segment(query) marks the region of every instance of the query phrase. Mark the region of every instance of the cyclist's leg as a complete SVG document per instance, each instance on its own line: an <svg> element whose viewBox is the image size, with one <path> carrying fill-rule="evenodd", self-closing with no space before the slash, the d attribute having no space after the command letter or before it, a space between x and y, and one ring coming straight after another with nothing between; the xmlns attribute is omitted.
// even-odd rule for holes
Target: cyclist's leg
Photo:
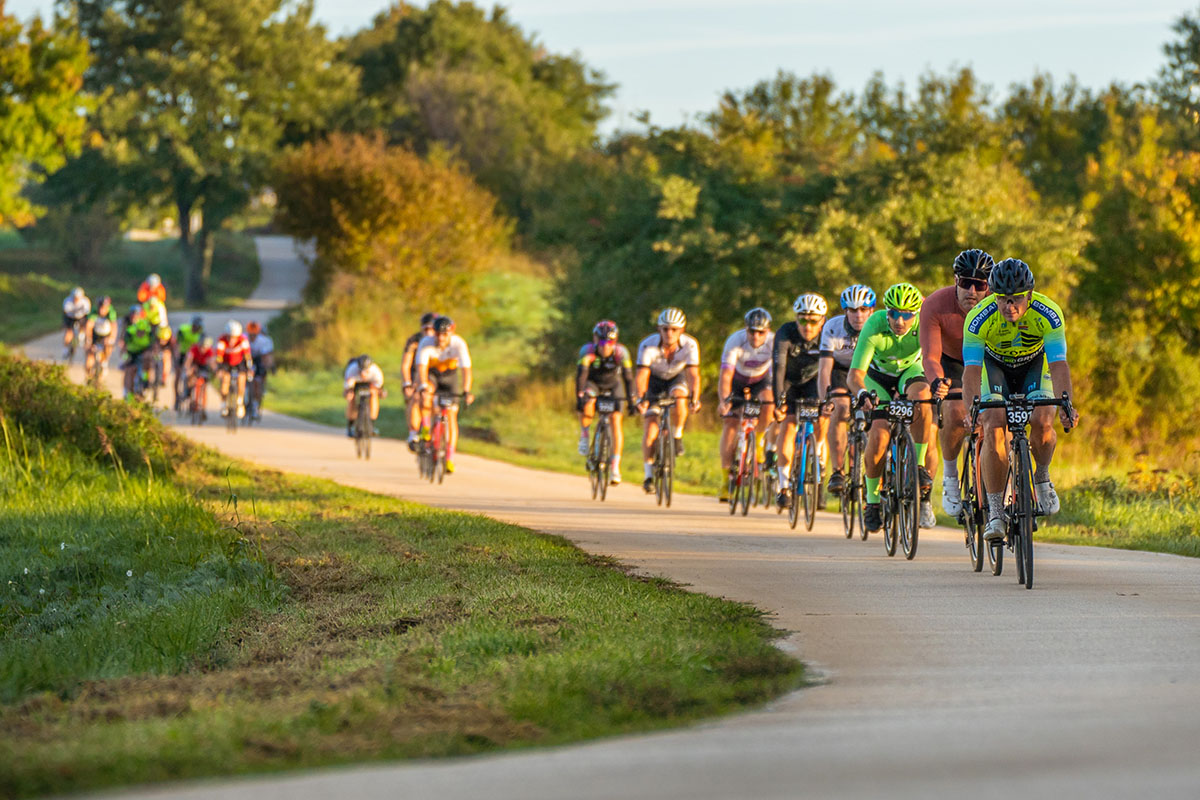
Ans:
<svg viewBox="0 0 1200 800"><path fill-rule="evenodd" d="M377 420L379 416L380 406L380 390L372 386L369 407L370 418L373 422Z"/></svg>
<svg viewBox="0 0 1200 800"><path fill-rule="evenodd" d="M619 467L624 443L623 438L623 420L624 416L621 410L621 402L618 400L617 410L612 413L610 419L613 442L612 467L613 473L619 476Z"/></svg>
<svg viewBox="0 0 1200 800"><path fill-rule="evenodd" d="M833 409L830 416L826 422L828 432L826 440L833 459L835 470L842 470L846 462L846 455L848 444L848 422L850 415L850 400L846 397L838 397L833 399Z"/></svg>
<svg viewBox="0 0 1200 800"><path fill-rule="evenodd" d="M659 430L659 418L660 410L657 406L658 400L668 391L668 382L651 374L648 381L647 390L643 399L647 402L647 409L643 417L643 436L642 451L644 466L644 478L649 480L652 476L652 468L654 460L654 444L657 438Z"/></svg>
<svg viewBox="0 0 1200 800"><path fill-rule="evenodd" d="M883 419L875 419L869 428L866 448L864 452L864 469L867 504L875 504L879 502L879 489L883 469L884 457L890 442L890 431L887 421ZM879 402L889 402L898 390L899 378L881 374L869 368L864 379L864 387L875 392Z"/></svg>
<svg viewBox="0 0 1200 800"><path fill-rule="evenodd" d="M584 395L577 398L576 408L579 416L580 432L578 450L581 455L587 455L589 444L590 429L595 417L595 399L599 393L597 385L589 381L585 386Z"/></svg>
<svg viewBox="0 0 1200 800"><path fill-rule="evenodd" d="M798 426L796 414L793 412L787 415L783 424L779 426L780 430L777 448L778 491L782 492L789 484L791 464L794 456L796 430Z"/></svg>
<svg viewBox="0 0 1200 800"><path fill-rule="evenodd" d="M773 419L775 404L773 389L768 378L764 378L757 386L752 395L762 403L762 408L757 427L761 449L765 447L767 430Z"/></svg>
<svg viewBox="0 0 1200 800"><path fill-rule="evenodd" d="M671 393L676 400L672 415L673 430L672 435L676 440L677 448L682 436L689 411L688 404L688 388L682 375L672 383Z"/></svg>
<svg viewBox="0 0 1200 800"><path fill-rule="evenodd" d="M733 457L737 439L739 434L740 421L739 414L744 402L743 394L747 384L735 373L732 378L729 411L722 417L722 428L719 447L719 454L723 481L733 467Z"/></svg>

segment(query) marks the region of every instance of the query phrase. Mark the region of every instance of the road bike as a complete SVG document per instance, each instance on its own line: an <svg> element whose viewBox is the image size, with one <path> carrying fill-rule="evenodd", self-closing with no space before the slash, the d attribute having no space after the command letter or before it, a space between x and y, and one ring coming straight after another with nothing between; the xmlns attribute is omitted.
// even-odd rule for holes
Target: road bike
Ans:
<svg viewBox="0 0 1200 800"><path fill-rule="evenodd" d="M593 499L605 500L608 487L611 481L612 461L614 454L614 441L611 417L617 411L619 400L609 395L603 395L596 398L595 403L597 417L587 457L586 464Z"/></svg>
<svg viewBox="0 0 1200 800"><path fill-rule="evenodd" d="M852 538L856 526L863 541L867 540L868 534L864 519L865 497L865 478L863 468L863 455L866 449L867 435L867 417L858 398L852 398L851 403L851 417L847 424L847 451L848 465L845 469L843 487L838 497L846 539ZM836 395L849 396L849 392L836 392L828 396Z"/></svg>
<svg viewBox="0 0 1200 800"><path fill-rule="evenodd" d="M934 400L912 400L902 398L889 401L873 412L872 418L889 420L889 443L884 459L884 468L880 484L880 497L885 551L888 556L895 556L898 542L906 559L911 560L915 555L917 548L920 512L919 476L915 445L910 429L918 404L935 404Z"/></svg>
<svg viewBox="0 0 1200 800"><path fill-rule="evenodd" d="M359 459L370 460L371 439L374 432L370 413L371 409L372 387L371 382L359 381L353 385L353 392L356 414L352 429L356 455Z"/></svg>
<svg viewBox="0 0 1200 800"><path fill-rule="evenodd" d="M77 346L82 350L81 339L84 329L84 325L86 318L72 320L71 330L72 332L71 340L66 346L66 354L65 363L68 365L72 364Z"/></svg>
<svg viewBox="0 0 1200 800"><path fill-rule="evenodd" d="M762 409L761 401L750 398L748 389L739 410L738 431L732 467L728 477L729 485L729 514L734 515L740 505L742 516L746 515L751 505L757 504L758 499L755 494L762 491L761 466L757 458L758 448L758 439L757 428ZM731 395L724 401L731 404L735 398Z"/></svg>
<svg viewBox="0 0 1200 800"><path fill-rule="evenodd" d="M659 420L659 429L653 448L652 478L657 505L670 507L671 503L676 455L674 438L672 434L674 408L678 398L670 396L658 398L655 407Z"/></svg>
<svg viewBox="0 0 1200 800"><path fill-rule="evenodd" d="M1004 491L1005 503L1003 514L1006 531L1005 540L991 542L988 550L994 576L1002 573L1002 545L1013 553L1016 561L1018 582L1032 590L1034 573L1033 534L1038 528L1037 517L1044 515L1038 506L1034 490L1032 455L1026 431L1036 408L1049 406L1063 408L1071 415L1072 408L1069 396L1064 392L1061 398L1032 399L1020 394L1011 395L1007 400L983 401L976 399L971 408L972 431L978 428L978 416L983 410L1004 408L1010 440L1008 450L1008 472ZM973 503L978 503L982 493L982 480L972 484ZM976 464L981 460L976 450Z"/></svg>
<svg viewBox="0 0 1200 800"><path fill-rule="evenodd" d="M460 399L465 398L465 393L448 394L440 393L434 396L434 411L430 425L429 438L422 440L417 455L419 474L432 482L443 483L446 472L446 461L449 453L450 437L449 410L458 406Z"/></svg>
<svg viewBox="0 0 1200 800"><path fill-rule="evenodd" d="M85 380L87 385L95 389L100 389L102 377L107 368L107 364L104 358L106 348L104 340L95 340L89 345L85 354Z"/></svg>
<svg viewBox="0 0 1200 800"><path fill-rule="evenodd" d="M189 395L188 408L191 424L196 425L203 424L207 418L206 412L207 396L207 369L197 369L194 377Z"/></svg>
<svg viewBox="0 0 1200 800"><path fill-rule="evenodd" d="M820 415L820 404L814 401L798 401L795 410L797 424L789 482L790 497L788 507L788 520L791 528L795 529L802 507L807 531L811 531L815 520L815 514L820 500L821 468L817 445L815 421Z"/></svg>

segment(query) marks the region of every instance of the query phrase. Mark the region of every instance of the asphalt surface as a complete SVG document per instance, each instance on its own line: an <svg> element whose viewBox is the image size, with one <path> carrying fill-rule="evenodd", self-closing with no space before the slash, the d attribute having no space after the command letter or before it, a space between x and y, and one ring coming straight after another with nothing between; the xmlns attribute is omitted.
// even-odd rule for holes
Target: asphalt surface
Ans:
<svg viewBox="0 0 1200 800"><path fill-rule="evenodd" d="M267 413L261 426L229 434L218 421L182 432L239 458L445 507L477 512L567 537L581 546L710 593L750 602L773 613L775 625L789 632L782 645L809 664L820 684L781 698L762 710L664 733L486 757L353 768L136 790L125 796L164 798L496 798L734 798L1117 797L1200 798L1200 563L1176 556L1039 544L1035 546L1036 584L1032 592L1018 586L1011 558L1000 578L971 572L961 533L946 528L922 532L915 561L885 557L880 538L845 540L838 516L821 514L812 533L787 529L785 518L761 509L733 518L711 498L678 495L672 509L657 508L634 484L615 487L604 504L590 500L584 476L549 474L460 454L457 472L439 487L418 480L414 460L400 441L377 440L370 463L357 460L344 431ZM302 278L283 241L263 241L264 287L273 283L271 263L292 272L273 284L286 289ZM32 356L54 356L53 339L29 344Z"/></svg>

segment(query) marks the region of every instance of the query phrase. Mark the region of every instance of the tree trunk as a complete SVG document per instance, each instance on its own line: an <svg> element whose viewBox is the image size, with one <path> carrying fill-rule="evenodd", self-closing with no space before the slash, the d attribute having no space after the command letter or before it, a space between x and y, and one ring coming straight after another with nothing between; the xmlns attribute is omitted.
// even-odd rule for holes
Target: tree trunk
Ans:
<svg viewBox="0 0 1200 800"><path fill-rule="evenodd" d="M191 216L193 207L192 202L181 202L177 204L179 214L180 240L186 275L186 299L188 304L194 308L201 307L206 301L206 283L207 276L203 262L204 258L202 251L205 243L209 238L203 225L198 233L193 233ZM211 265L211 252L208 260Z"/></svg>

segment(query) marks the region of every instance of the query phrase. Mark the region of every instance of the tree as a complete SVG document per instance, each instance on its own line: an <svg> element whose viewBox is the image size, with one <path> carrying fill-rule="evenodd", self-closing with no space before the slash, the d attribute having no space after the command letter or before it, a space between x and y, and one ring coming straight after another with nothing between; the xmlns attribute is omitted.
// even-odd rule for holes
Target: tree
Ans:
<svg viewBox="0 0 1200 800"><path fill-rule="evenodd" d="M109 93L97 116L97 126L110 142L108 152L131 184L172 204L178 215L182 243L189 260L188 301L202 304L211 269L213 233L231 216L242 210L262 185L282 139L313 136L330 126L328 115L354 93L356 78L353 68L335 60L336 50L319 25L311 24L312 3L274 0L75 0L75 12L97 59L86 77L92 91ZM203 220L198 231L193 229L192 219L197 212Z"/></svg>
<svg viewBox="0 0 1200 800"><path fill-rule="evenodd" d="M497 7L490 14L471 3L436 0L423 9L402 3L377 16L372 26L346 41L345 58L362 70L363 101L376 110L379 125L388 131L390 140L425 154L438 145L459 155L479 181L497 195L508 212L524 222L531 216L531 197L551 169L593 145L597 123L608 113L602 102L615 88L575 57L551 54L512 22L503 8Z"/></svg>
<svg viewBox="0 0 1200 800"><path fill-rule="evenodd" d="M24 226L33 221L35 208L21 193L27 184L36 182L63 164L68 156L79 151L87 122L80 111L88 107L89 101L81 95L84 71L88 65L88 52L86 42L61 18L50 28L36 17L26 26L4 12L4 1L0 0L0 221Z"/></svg>

